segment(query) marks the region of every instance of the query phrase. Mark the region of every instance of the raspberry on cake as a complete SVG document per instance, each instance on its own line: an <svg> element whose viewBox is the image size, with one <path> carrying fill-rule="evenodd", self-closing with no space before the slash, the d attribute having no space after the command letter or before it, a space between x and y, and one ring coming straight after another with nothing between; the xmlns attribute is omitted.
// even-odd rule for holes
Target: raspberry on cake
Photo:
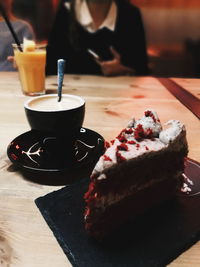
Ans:
<svg viewBox="0 0 200 267"><path fill-rule="evenodd" d="M153 207L167 200L171 199L182 186L183 182L184 160L187 155L188 151L185 126L178 120L171 120L166 123L167 128L163 129L156 112L150 110L146 110L143 117L138 120L132 120L111 143L104 154L100 158L95 167L92 173L88 190L85 194L84 198L86 203L85 216L85 228L91 235L98 239L103 239L103 238L129 219L135 219L141 214Z"/></svg>

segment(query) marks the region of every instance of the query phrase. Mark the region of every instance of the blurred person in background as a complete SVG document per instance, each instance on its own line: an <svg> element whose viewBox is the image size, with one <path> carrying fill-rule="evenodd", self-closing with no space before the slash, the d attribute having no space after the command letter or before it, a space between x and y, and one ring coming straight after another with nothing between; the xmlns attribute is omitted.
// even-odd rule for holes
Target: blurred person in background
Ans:
<svg viewBox="0 0 200 267"><path fill-rule="evenodd" d="M16 71L16 69L13 65L13 51L12 44L15 42L11 33L0 12L0 71ZM0 5L5 11L7 15L20 42L21 43L23 43L23 39L26 38L31 40L34 39L34 35L33 30L30 24L29 23L14 16L12 12L12 8L13 0L0 0Z"/></svg>
<svg viewBox="0 0 200 267"><path fill-rule="evenodd" d="M57 73L57 60L63 57L66 61L66 73L79 74L90 74L110 76L125 75L146 75L149 73L148 68L145 35L141 14L139 9L125 0L78 0L64 1L62 0L58 9L48 41L47 54L46 71L47 75L52 75ZM88 52L88 49L93 51L98 56L94 56Z"/></svg>

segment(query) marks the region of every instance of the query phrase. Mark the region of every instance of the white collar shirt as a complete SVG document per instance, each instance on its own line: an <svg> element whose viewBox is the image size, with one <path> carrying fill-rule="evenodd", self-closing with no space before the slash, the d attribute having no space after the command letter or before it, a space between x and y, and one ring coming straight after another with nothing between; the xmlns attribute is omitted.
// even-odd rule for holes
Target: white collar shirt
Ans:
<svg viewBox="0 0 200 267"><path fill-rule="evenodd" d="M107 16L101 25L97 28L95 26L87 4L86 0L78 0L76 1L75 10L77 20L81 25L81 26L89 32L95 32L100 29L105 28L103 27L110 29L108 30L114 31L115 29L116 20L117 16L117 7L115 1L113 1L111 5L108 13ZM70 7L66 5L67 9L68 8Z"/></svg>

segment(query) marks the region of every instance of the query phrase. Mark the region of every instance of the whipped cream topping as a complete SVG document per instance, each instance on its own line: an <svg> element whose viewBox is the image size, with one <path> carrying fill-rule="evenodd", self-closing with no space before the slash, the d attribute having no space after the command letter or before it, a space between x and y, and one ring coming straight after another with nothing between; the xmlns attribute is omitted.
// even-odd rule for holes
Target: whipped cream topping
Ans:
<svg viewBox="0 0 200 267"><path fill-rule="evenodd" d="M134 122L133 128L134 126L136 129L139 124L142 125L142 126L145 131L149 129L151 129L153 136L158 136L158 135L162 129L162 125L161 125L160 121L156 112L151 110L147 110L143 113L146 114L140 119Z"/></svg>
<svg viewBox="0 0 200 267"><path fill-rule="evenodd" d="M150 110L146 110L143 117L138 120L132 119L129 123L127 128L123 129L121 133L115 139L111 141L111 146L106 150L105 154L101 156L95 167L93 171L92 176L96 174L100 173L105 169L110 167L115 164L125 160L131 159L150 152L160 150L166 148L181 132L185 130L184 125L180 121L176 120L171 120L166 123L167 126L170 126L166 129L162 130L162 126L156 112Z"/></svg>
<svg viewBox="0 0 200 267"><path fill-rule="evenodd" d="M159 138L163 143L167 145L168 144L174 140L184 129L185 131L185 127L180 121L176 120L171 120L164 124L170 127L160 132L159 137Z"/></svg>

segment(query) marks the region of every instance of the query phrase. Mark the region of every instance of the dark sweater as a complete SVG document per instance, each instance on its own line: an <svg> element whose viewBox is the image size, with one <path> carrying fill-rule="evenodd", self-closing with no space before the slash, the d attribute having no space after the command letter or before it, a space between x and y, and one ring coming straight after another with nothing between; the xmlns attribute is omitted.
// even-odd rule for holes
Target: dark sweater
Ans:
<svg viewBox="0 0 200 267"><path fill-rule="evenodd" d="M140 12L138 8L129 4L123 0L116 0L118 11L116 25L114 32L106 28L101 29L94 33L87 32L79 23L76 23L76 31L78 38L78 47L69 40L70 32L70 14L62 2L56 16L48 42L46 71L47 75L56 74L57 72L57 59L61 58L66 59L66 73L79 74L92 74L101 75L102 73L100 67L94 60L92 56L88 53L87 49L91 49L97 53L103 60L108 60L112 59L109 47L112 46L121 56L121 60L123 65L133 68L137 75L144 75L148 74L147 59L145 37L143 25Z"/></svg>

